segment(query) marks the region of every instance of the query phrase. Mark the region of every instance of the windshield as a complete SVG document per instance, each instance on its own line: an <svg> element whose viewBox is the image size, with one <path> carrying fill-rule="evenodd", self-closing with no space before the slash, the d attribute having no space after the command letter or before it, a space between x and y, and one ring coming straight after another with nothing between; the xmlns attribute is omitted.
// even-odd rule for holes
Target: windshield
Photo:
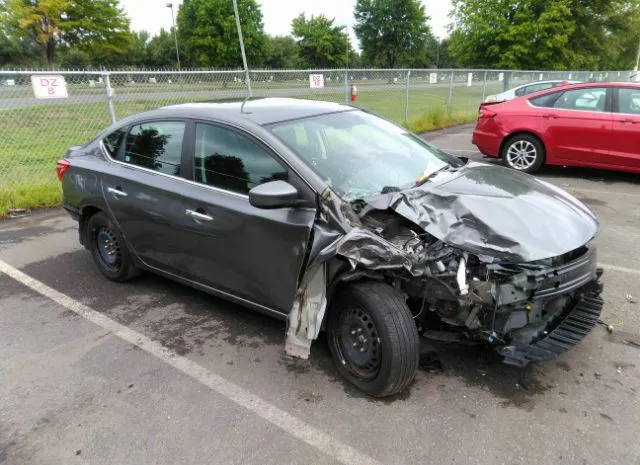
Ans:
<svg viewBox="0 0 640 465"><path fill-rule="evenodd" d="M342 197L349 201L374 195L393 188L406 188L422 182L435 172L449 166L449 156L404 129L376 116L360 111L346 111L279 123L272 125L271 130L290 147Z"/></svg>

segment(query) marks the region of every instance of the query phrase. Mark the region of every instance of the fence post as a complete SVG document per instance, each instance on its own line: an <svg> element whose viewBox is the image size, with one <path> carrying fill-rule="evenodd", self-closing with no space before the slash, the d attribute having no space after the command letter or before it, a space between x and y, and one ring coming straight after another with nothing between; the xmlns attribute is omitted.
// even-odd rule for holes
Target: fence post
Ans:
<svg viewBox="0 0 640 465"><path fill-rule="evenodd" d="M452 99L453 85L454 73L455 72L451 71L449 84L449 88L447 106L448 112L451 113L452 109Z"/></svg>
<svg viewBox="0 0 640 465"><path fill-rule="evenodd" d="M484 82L483 87L482 102L484 102L486 95L487 79L487 75L488 71L486 69L484 72Z"/></svg>
<svg viewBox="0 0 640 465"><path fill-rule="evenodd" d="M344 93L345 105L349 105L350 99L348 81L348 69L345 69L344 76Z"/></svg>
<svg viewBox="0 0 640 465"><path fill-rule="evenodd" d="M116 118L115 111L113 103L113 98L114 92L111 86L110 81L110 77L109 73L103 73L102 75L104 80L104 84L107 100L110 115L112 124L116 122Z"/></svg>
<svg viewBox="0 0 640 465"><path fill-rule="evenodd" d="M408 124L408 116L409 100L409 96L410 78L411 70L409 70L408 69L406 78L405 95L405 107L404 120L405 124Z"/></svg>

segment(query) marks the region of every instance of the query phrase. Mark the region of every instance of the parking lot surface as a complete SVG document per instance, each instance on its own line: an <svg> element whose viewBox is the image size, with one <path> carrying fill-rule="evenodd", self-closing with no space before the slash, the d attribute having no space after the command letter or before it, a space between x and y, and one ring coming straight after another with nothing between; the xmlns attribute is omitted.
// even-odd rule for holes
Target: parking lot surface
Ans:
<svg viewBox="0 0 640 465"><path fill-rule="evenodd" d="M60 210L47 210L0 224L0 463L15 464L368 464L640 464L640 348L640 307L640 179L635 175L592 170L546 167L538 175L576 195L595 211L603 223L598 241L600 262L605 269L605 307L601 319L615 328L611 334L600 324L583 342L557 361L530 366L523 370L503 365L498 355L476 348L437 345L430 361L407 392L381 401L366 397L343 382L334 371L324 338L316 342L309 361L292 360L283 355L285 324L148 273L127 284L111 283L101 276L77 239L77 225ZM471 125L425 135L431 142L456 154L483 160L470 143Z"/></svg>

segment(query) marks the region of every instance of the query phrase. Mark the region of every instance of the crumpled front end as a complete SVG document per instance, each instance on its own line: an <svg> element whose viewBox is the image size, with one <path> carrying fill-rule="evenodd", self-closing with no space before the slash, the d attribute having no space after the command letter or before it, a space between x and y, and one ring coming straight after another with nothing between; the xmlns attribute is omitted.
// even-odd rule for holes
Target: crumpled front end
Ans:
<svg viewBox="0 0 640 465"><path fill-rule="evenodd" d="M529 362L554 359L581 341L597 323L603 304L601 296L602 286L599 280L603 271L597 267L597 252L594 245L588 244L556 257L525 263L508 263L476 255L448 245L428 234L421 234L408 227L404 229L402 218L385 222L388 233L386 239L371 231L359 230L344 237L338 248L339 253L348 258L354 268L363 265L371 266L371 256L382 257L376 265L388 281L403 291L416 319L416 323L424 336L449 341L467 341L491 346L504 356L506 363L525 367ZM385 252L380 251L382 240L386 243ZM368 242L363 238L372 235Z"/></svg>
<svg viewBox="0 0 640 465"><path fill-rule="evenodd" d="M351 203L341 202L328 188L321 200L320 217L315 226L307 273L322 267L326 282L326 292L301 292L289 320L288 340L306 357L311 338L315 338L328 300L334 288L343 281L367 279L384 281L404 294L419 331L425 337L449 341L463 341L491 346L504 356L506 363L525 367L529 362L554 359L584 338L597 322L603 305L596 249L593 241L598 229L598 221L591 211L575 198L548 183L507 170L470 163L454 173L443 173L429 184L404 191L396 191Z"/></svg>

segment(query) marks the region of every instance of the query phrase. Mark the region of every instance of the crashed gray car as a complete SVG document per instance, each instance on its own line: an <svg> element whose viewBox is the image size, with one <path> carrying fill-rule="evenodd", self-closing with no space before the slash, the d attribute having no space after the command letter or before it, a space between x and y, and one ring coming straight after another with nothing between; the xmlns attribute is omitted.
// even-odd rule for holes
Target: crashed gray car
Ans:
<svg viewBox="0 0 640 465"><path fill-rule="evenodd" d="M477 343L497 350L508 364L524 366L531 362L554 359L578 343L596 324L603 305L595 245L599 222L585 204L550 184L520 172L452 157L400 127L363 110L335 103L290 99L258 99L239 102L180 104L136 115L114 124L85 145L72 147L57 166L66 210L79 222L79 241L91 252L99 270L110 280L123 281L147 270L288 321L284 345L286 354L307 359L312 343L324 329L337 370L360 390L375 396L393 395L410 385L418 368L420 336Z"/></svg>

